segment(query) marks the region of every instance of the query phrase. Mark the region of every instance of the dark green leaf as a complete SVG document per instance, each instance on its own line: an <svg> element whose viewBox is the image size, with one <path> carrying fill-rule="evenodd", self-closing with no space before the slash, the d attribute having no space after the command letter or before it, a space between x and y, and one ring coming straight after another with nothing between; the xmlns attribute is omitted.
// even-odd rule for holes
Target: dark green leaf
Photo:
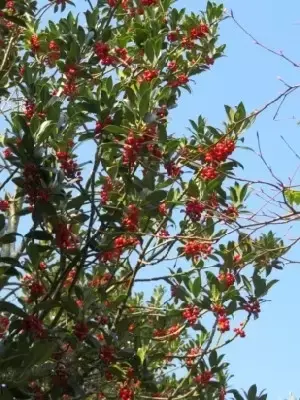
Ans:
<svg viewBox="0 0 300 400"><path fill-rule="evenodd" d="M27 314L21 309L15 305L11 303L4 301L0 301L0 311L3 312L7 312L18 316L23 318L27 316Z"/></svg>
<svg viewBox="0 0 300 400"><path fill-rule="evenodd" d="M146 196L146 202L151 204L152 205L156 206L157 205L162 201L166 199L167 195L167 192L163 190L158 190L156 191L155 191Z"/></svg>
<svg viewBox="0 0 300 400"><path fill-rule="evenodd" d="M45 231L32 231L25 235L27 237L31 239L42 240L48 241L46 240L52 240L52 235L49 233Z"/></svg>

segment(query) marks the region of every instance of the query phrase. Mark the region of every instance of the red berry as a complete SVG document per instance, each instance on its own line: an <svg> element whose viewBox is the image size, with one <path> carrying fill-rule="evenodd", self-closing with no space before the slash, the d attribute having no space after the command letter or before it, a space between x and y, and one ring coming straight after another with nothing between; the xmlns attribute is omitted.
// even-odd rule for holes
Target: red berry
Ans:
<svg viewBox="0 0 300 400"><path fill-rule="evenodd" d="M33 52L37 52L40 48L40 44L38 36L35 34L33 34L30 39L31 49Z"/></svg>
<svg viewBox="0 0 300 400"><path fill-rule="evenodd" d="M74 333L77 338L81 341L83 341L87 336L89 332L89 329L86 323L84 322L79 322L75 325L74 329Z"/></svg>
<svg viewBox="0 0 300 400"><path fill-rule="evenodd" d="M212 250L212 247L210 243L207 243L195 241L190 241L185 244L184 249L184 254L189 257L194 257L201 256L206 257L206 256L211 254Z"/></svg>
<svg viewBox="0 0 300 400"><path fill-rule="evenodd" d="M218 173L214 167L210 166L204 166L202 169L200 174L202 179L206 181L213 180L217 178L218 174Z"/></svg>
<svg viewBox="0 0 300 400"><path fill-rule="evenodd" d="M205 371L198 375L194 379L196 383L204 386L208 384L211 380L213 376L214 375L210 372L212 371Z"/></svg>
<svg viewBox="0 0 300 400"><path fill-rule="evenodd" d="M218 317L217 322L218 330L222 333L223 333L230 330L230 322L227 316L223 315L222 315Z"/></svg>
<svg viewBox="0 0 300 400"><path fill-rule="evenodd" d="M233 274L231 273L221 273L218 278L220 282L225 284L227 288L228 288L233 285L234 285L235 281L235 278Z"/></svg>
<svg viewBox="0 0 300 400"><path fill-rule="evenodd" d="M8 210L9 208L9 202L6 200L0 200L0 211L4 212Z"/></svg>
<svg viewBox="0 0 300 400"><path fill-rule="evenodd" d="M3 338L8 328L10 321L9 323L9 318L4 316L0 316L0 339Z"/></svg>
<svg viewBox="0 0 300 400"><path fill-rule="evenodd" d="M186 307L182 313L183 318L187 320L188 321L190 325L194 325L197 321L200 314L200 311L198 307L193 305L188 305L190 306Z"/></svg>
<svg viewBox="0 0 300 400"><path fill-rule="evenodd" d="M201 217L201 215L205 209L205 205L197 200L198 199L190 199L186 204L186 215L193 221L199 221Z"/></svg>
<svg viewBox="0 0 300 400"><path fill-rule="evenodd" d="M187 352L185 361L187 366L188 367L192 367L195 362L195 359L202 354L202 352L201 348L195 347L196 348L192 348Z"/></svg>

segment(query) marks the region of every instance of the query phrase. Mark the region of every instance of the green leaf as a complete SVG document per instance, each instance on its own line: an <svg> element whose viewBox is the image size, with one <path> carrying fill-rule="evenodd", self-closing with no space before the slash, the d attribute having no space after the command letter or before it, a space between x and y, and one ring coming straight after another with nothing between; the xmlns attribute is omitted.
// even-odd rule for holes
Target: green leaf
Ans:
<svg viewBox="0 0 300 400"><path fill-rule="evenodd" d="M6 19L16 24L17 25L21 26L25 28L27 28L27 26L26 22L22 19L15 16L10 15L6 13L4 15L5 19Z"/></svg>
<svg viewBox="0 0 300 400"><path fill-rule="evenodd" d="M0 231L2 231L2 230L5 226L5 216L2 214L0 214Z"/></svg>
<svg viewBox="0 0 300 400"><path fill-rule="evenodd" d="M199 198L200 194L199 188L196 182L197 181L192 180L189 182L188 189L188 195L192 197Z"/></svg>
<svg viewBox="0 0 300 400"><path fill-rule="evenodd" d="M53 352L57 347L57 345L56 341L50 342L52 341L46 341L44 340L39 342L35 342L33 346L30 350L28 356L25 361L26 367L27 368L29 368L33 366L33 365L37 365L41 364L50 359Z"/></svg>
<svg viewBox="0 0 300 400"><path fill-rule="evenodd" d="M139 357L142 365L144 362L145 358L148 351L148 346L145 346L140 348L137 350L137 354Z"/></svg>
<svg viewBox="0 0 300 400"><path fill-rule="evenodd" d="M16 236L23 236L17 233L9 233L4 235L0 238L0 244L7 244L14 243L16 240Z"/></svg>
<svg viewBox="0 0 300 400"><path fill-rule="evenodd" d="M200 276L196 278L193 283L192 288L192 292L196 299L198 297L201 292L202 287L201 284L201 278Z"/></svg>
<svg viewBox="0 0 300 400"><path fill-rule="evenodd" d="M211 368L217 365L218 361L217 363L218 359L216 350L214 350L210 353L209 358L209 363Z"/></svg>
<svg viewBox="0 0 300 400"><path fill-rule="evenodd" d="M108 126L104 127L104 130L110 132L110 133L121 134L126 134L127 136L128 130L119 126L113 125L106 125Z"/></svg>
<svg viewBox="0 0 300 400"><path fill-rule="evenodd" d="M167 131L166 126L161 124L161 125L158 126L158 132L159 142L164 143L166 143L168 139Z"/></svg>
<svg viewBox="0 0 300 400"><path fill-rule="evenodd" d="M145 42L144 47L145 53L148 59L151 63L153 62L155 57L154 50L154 44L153 40L149 39Z"/></svg>
<svg viewBox="0 0 300 400"><path fill-rule="evenodd" d="M44 217L55 216L56 216L56 210L53 204L50 203L42 200L39 200L35 205L32 215L33 220L37 223L39 223L43 221Z"/></svg>
<svg viewBox="0 0 300 400"><path fill-rule="evenodd" d="M289 189L284 191L285 196L290 205L297 204L295 205L300 205L300 191L289 190Z"/></svg>
<svg viewBox="0 0 300 400"><path fill-rule="evenodd" d="M39 240L44 240L46 241L51 240L53 239L51 234L45 231L32 231L25 235L27 238Z"/></svg>
<svg viewBox="0 0 300 400"><path fill-rule="evenodd" d="M70 312L72 314L78 315L79 311L78 307L74 300L72 298L64 297L61 301L62 306L64 307L66 311Z"/></svg>
<svg viewBox="0 0 300 400"><path fill-rule="evenodd" d="M51 134L50 129L47 129L51 127L56 124L52 121L48 121L50 120L42 122L42 123L35 134L36 137L38 142L41 142L47 139Z"/></svg>
<svg viewBox="0 0 300 400"><path fill-rule="evenodd" d="M139 108L140 118L142 119L148 111L150 106L150 98L152 89L148 89L142 96L140 101L139 104Z"/></svg>
<svg viewBox="0 0 300 400"><path fill-rule="evenodd" d="M69 210L74 208L78 210L81 208L85 201L87 201L89 197L86 195L80 195L70 200L67 205L67 209Z"/></svg>
<svg viewBox="0 0 300 400"><path fill-rule="evenodd" d="M3 312L7 312L18 316L23 318L27 316L27 314L21 309L15 305L11 303L4 301L0 301L0 311Z"/></svg>
<svg viewBox="0 0 300 400"><path fill-rule="evenodd" d="M14 258L8 257L0 257L0 265L1 263L8 264L21 268L22 268L22 266L18 260Z"/></svg>
<svg viewBox="0 0 300 400"><path fill-rule="evenodd" d="M3 400L13 400L13 397L9 389L5 387L1 387L0 390L0 399Z"/></svg>
<svg viewBox="0 0 300 400"><path fill-rule="evenodd" d="M259 275L254 275L253 278L253 282L255 289L255 295L257 298L265 294L267 288L266 284L266 280L261 278Z"/></svg>
<svg viewBox="0 0 300 400"><path fill-rule="evenodd" d="M167 196L167 192L164 190L158 190L156 191L155 191L146 196L146 197L145 201L151 204L152 205L158 205L161 201L165 200Z"/></svg>
<svg viewBox="0 0 300 400"><path fill-rule="evenodd" d="M245 400L241 394L236 390L232 390L228 392L231 393L234 395L234 399L237 400Z"/></svg>
<svg viewBox="0 0 300 400"><path fill-rule="evenodd" d="M252 385L249 389L247 396L247 400L255 400L257 399L256 395L257 397L257 387L256 385Z"/></svg>

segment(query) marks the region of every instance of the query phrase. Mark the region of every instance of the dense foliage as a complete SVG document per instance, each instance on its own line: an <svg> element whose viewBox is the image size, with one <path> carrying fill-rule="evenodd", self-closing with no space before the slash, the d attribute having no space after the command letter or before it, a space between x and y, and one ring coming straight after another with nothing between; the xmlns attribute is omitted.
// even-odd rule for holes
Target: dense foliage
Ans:
<svg viewBox="0 0 300 400"><path fill-rule="evenodd" d="M226 106L227 120L222 129L211 127L202 116L193 121L185 134L172 134L168 128L170 119L183 91L191 91L193 77L207 71L223 54L225 46L219 43L218 27L224 16L223 6L208 1L206 11L199 15L176 9L173 0L100 0L95 5L88 0L85 14L75 15L71 0L55 0L41 7L34 0L1 1L0 91L3 128L2 143L0 221L1 228L0 379L4 399L152 399L163 400L236 398L254 400L267 398L253 386L245 396L230 390L230 374L222 349L236 338L244 338L246 325L259 316L263 300L275 281L269 277L273 268L280 268L280 258L285 250L283 243L270 232L260 235L246 227L248 186L235 183L235 172L242 166L231 157L237 146L242 144L242 134L254 118L247 116L242 103L233 108ZM66 8L69 13L61 18L52 17Z"/></svg>

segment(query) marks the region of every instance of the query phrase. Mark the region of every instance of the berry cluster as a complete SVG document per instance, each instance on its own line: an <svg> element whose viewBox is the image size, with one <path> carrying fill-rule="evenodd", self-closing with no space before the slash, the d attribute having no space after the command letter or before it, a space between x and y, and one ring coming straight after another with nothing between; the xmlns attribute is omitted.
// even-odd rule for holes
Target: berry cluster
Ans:
<svg viewBox="0 0 300 400"><path fill-rule="evenodd" d="M71 227L64 223L60 223L56 226L55 230L56 240L56 244L60 249L65 250L72 250L77 248L78 244L78 237L74 234L72 233L71 228Z"/></svg>
<svg viewBox="0 0 300 400"><path fill-rule="evenodd" d="M187 320L190 325L194 325L197 321L199 317L200 313L199 307L194 305L189 305L183 310L182 315L185 320Z"/></svg>
<svg viewBox="0 0 300 400"><path fill-rule="evenodd" d="M167 65L168 70L172 71L170 72L175 72L178 68L178 66L176 62L177 61L172 61L174 60L170 61L169 61Z"/></svg>
<svg viewBox="0 0 300 400"><path fill-rule="evenodd" d="M235 143L233 140L229 139L225 139L217 143L206 153L204 158L207 163L218 163L226 161L226 160L230 154L231 155L235 149Z"/></svg>
<svg viewBox="0 0 300 400"><path fill-rule="evenodd" d="M200 348L196 347L194 348L192 348L187 352L185 362L187 367L192 367L194 365L195 359L196 358L200 355L201 355L202 351Z"/></svg>
<svg viewBox="0 0 300 400"><path fill-rule="evenodd" d="M47 267L46 263L44 262L40 262L38 267L40 271L41 270L42 271L46 269Z"/></svg>
<svg viewBox="0 0 300 400"><path fill-rule="evenodd" d="M12 155L13 153L11 149L9 148L7 148L3 150L3 156L5 159L9 159Z"/></svg>
<svg viewBox="0 0 300 400"><path fill-rule="evenodd" d="M168 210L167 205L164 201L163 203L159 204L158 209L159 213L164 216L166 216L168 214Z"/></svg>
<svg viewBox="0 0 300 400"><path fill-rule="evenodd" d="M22 280L23 282L24 287L29 293L28 303L35 301L39 298L44 295L46 291L45 287L42 282L41 282L30 275L25 275Z"/></svg>
<svg viewBox="0 0 300 400"><path fill-rule="evenodd" d="M223 305L219 304L213 304L211 307L212 312L220 316L222 316L226 314L226 309Z"/></svg>
<svg viewBox="0 0 300 400"><path fill-rule="evenodd" d="M200 174L201 178L206 181L208 181L216 179L218 177L218 173L216 168L213 166L208 165L203 167L202 168Z"/></svg>
<svg viewBox="0 0 300 400"><path fill-rule="evenodd" d="M156 5L158 1L156 0L141 0L141 4L144 6L154 6Z"/></svg>
<svg viewBox="0 0 300 400"><path fill-rule="evenodd" d="M200 202L196 199L190 199L186 204L186 214L191 220L195 222L200 220L202 214L205 209L205 207L204 203Z"/></svg>
<svg viewBox="0 0 300 400"><path fill-rule="evenodd" d="M64 69L64 73L66 77L66 79L63 84L63 94L69 97L73 97L77 92L78 87L77 86L76 80L79 74L79 70L77 66L72 64L70 65L66 65Z"/></svg>
<svg viewBox="0 0 300 400"><path fill-rule="evenodd" d="M127 166L131 169L132 169L137 159L137 156L140 150L141 150L142 144L141 138L136 138L133 132L131 130L128 134L127 138L126 138L123 150L123 164Z"/></svg>
<svg viewBox="0 0 300 400"><path fill-rule="evenodd" d="M26 119L30 121L32 118L35 112L36 108L35 104L31 101L30 100L26 100L25 104L25 108L24 112Z"/></svg>
<svg viewBox="0 0 300 400"><path fill-rule="evenodd" d="M26 332L31 334L35 338L43 338L45 337L47 333L44 327L42 322L35 316L33 315L28 315L30 316L26 316L22 322L22 329Z"/></svg>
<svg viewBox="0 0 300 400"><path fill-rule="evenodd" d="M158 339L160 338L164 338L166 337L167 339L172 340L176 339L180 334L180 325L178 324L176 324L166 329L156 329L153 333L153 337Z"/></svg>
<svg viewBox="0 0 300 400"><path fill-rule="evenodd" d="M168 162L170 163L165 164L165 166L168 176L173 178L177 178L181 173L181 168L178 166L173 162Z"/></svg>
<svg viewBox="0 0 300 400"><path fill-rule="evenodd" d="M51 67L54 66L56 61L60 59L61 53L59 45L53 40L51 40L48 45L48 48L49 52L46 59L47 64Z"/></svg>
<svg viewBox="0 0 300 400"><path fill-rule="evenodd" d="M0 211L4 212L8 210L9 208L9 202L6 200L0 200Z"/></svg>
<svg viewBox="0 0 300 400"><path fill-rule="evenodd" d="M244 324L242 323L241 323L239 328L235 328L234 331L236 335L242 337L240 338L244 338L246 335L245 331L243 329Z"/></svg>
<svg viewBox="0 0 300 400"><path fill-rule="evenodd" d="M205 258L206 257L211 254L212 250L212 247L210 243L200 242L194 240L186 243L184 247L184 254L188 257L197 257L201 256Z"/></svg>
<svg viewBox="0 0 300 400"><path fill-rule="evenodd" d="M175 79L173 79L168 82L168 86L173 87L171 88L176 88L180 86L186 85L189 81L189 79L187 75L185 74L180 74L176 76Z"/></svg>
<svg viewBox="0 0 300 400"><path fill-rule="evenodd" d="M94 47L94 51L102 65L108 66L110 65L114 65L116 61L115 57L114 57L108 53L110 53L110 48L108 44L103 42L97 42Z"/></svg>
<svg viewBox="0 0 300 400"><path fill-rule="evenodd" d="M64 287L67 288L67 287L71 286L72 283L76 275L76 269L73 268L68 274L66 279L64 283Z"/></svg>
<svg viewBox="0 0 300 400"><path fill-rule="evenodd" d="M40 50L40 42L38 36L35 34L33 34L30 39L30 44L32 52L35 53Z"/></svg>
<svg viewBox="0 0 300 400"><path fill-rule="evenodd" d="M91 287L96 287L94 288L105 286L110 282L111 282L113 277L112 274L109 273L105 273L101 276L97 276L92 279L89 283L90 288Z"/></svg>
<svg viewBox="0 0 300 400"><path fill-rule="evenodd" d="M35 400L44 400L45 398L45 394L40 386L35 382L31 382L29 385L34 397L32 398Z"/></svg>
<svg viewBox="0 0 300 400"><path fill-rule="evenodd" d="M195 40L198 39L200 39L206 36L209 32L209 27L205 24L202 23L196 27L192 28L190 32L190 37Z"/></svg>
<svg viewBox="0 0 300 400"><path fill-rule="evenodd" d="M214 145L207 151L200 146L198 150L203 157L204 162L208 164L203 166L201 170L200 175L202 179L207 181L212 180L217 178L218 176L217 166L222 162L226 161L229 155L231 155L235 148L235 142L230 139L223 139Z"/></svg>
<svg viewBox="0 0 300 400"><path fill-rule="evenodd" d="M15 11L15 2L11 0L6 0L5 8L8 10Z"/></svg>
<svg viewBox="0 0 300 400"><path fill-rule="evenodd" d="M233 274L231 273L220 273L218 277L219 282L220 282L226 285L227 288L234 285L235 281L235 278Z"/></svg>
<svg viewBox="0 0 300 400"><path fill-rule="evenodd" d="M10 322L9 323L9 318L4 316L1 316L0 314L0 339L4 337L5 334L8 329Z"/></svg>
<svg viewBox="0 0 300 400"><path fill-rule="evenodd" d="M112 346L104 345L106 346L102 346L100 350L100 354L99 355L101 360L106 364L110 364L115 358L115 352L113 347Z"/></svg>
<svg viewBox="0 0 300 400"><path fill-rule="evenodd" d="M129 247L137 245L139 243L137 239L132 237L120 236L114 240L113 249L111 250L106 251L99 254L99 260L104 263L117 261L123 252L125 250Z"/></svg>
<svg viewBox="0 0 300 400"><path fill-rule="evenodd" d="M78 165L73 159L72 155L68 154L70 153L66 151L58 151L57 153L56 151L56 156L60 164L62 170L63 170L65 175L70 179L78 178L76 179L81 180L82 180L81 173Z"/></svg>
<svg viewBox="0 0 300 400"><path fill-rule="evenodd" d="M72 81L65 81L63 85L63 93L65 96L72 97L77 93L77 86L76 82Z"/></svg>
<svg viewBox="0 0 300 400"><path fill-rule="evenodd" d="M131 232L135 232L138 228L138 224L139 214L140 212L136 205L132 204L128 206L126 215L125 216L122 220L122 224L124 228Z"/></svg>
<svg viewBox="0 0 300 400"><path fill-rule="evenodd" d="M227 316L223 315L220 315L217 319L217 324L218 330L222 333L223 333L230 330L230 322Z"/></svg>
<svg viewBox="0 0 300 400"><path fill-rule="evenodd" d="M166 238L170 236L168 231L165 229L161 229L158 234L158 237L162 238Z"/></svg>
<svg viewBox="0 0 300 400"><path fill-rule="evenodd" d="M113 184L111 178L109 177L105 177L105 181L100 192L101 204L103 205L107 204L107 203L109 199L109 194L113 188Z"/></svg>
<svg viewBox="0 0 300 400"><path fill-rule="evenodd" d="M184 47L193 48L195 45L194 41L206 37L209 32L209 28L207 24L203 23L200 23L200 24L196 26L191 29L188 35L180 35L179 30L171 31L167 34L167 37L168 41L173 42L178 41L181 37L181 45ZM189 43L188 47L185 43Z"/></svg>
<svg viewBox="0 0 300 400"><path fill-rule="evenodd" d="M124 400L133 400L134 396L134 393L132 389L131 389L125 384L124 386L120 388L119 393L119 399Z"/></svg>
<svg viewBox="0 0 300 400"><path fill-rule="evenodd" d="M85 340L89 332L89 329L86 323L84 322L77 322L74 328L74 335L81 341Z"/></svg>
<svg viewBox="0 0 300 400"><path fill-rule="evenodd" d="M195 382L200 385L207 385L211 380L213 376L212 372L208 370L207 370L198 375L194 378Z"/></svg>
<svg viewBox="0 0 300 400"><path fill-rule="evenodd" d="M143 131L141 136L136 136L133 131L129 131L123 149L123 164L131 169L133 168L136 161L140 152L147 149L149 154L150 152L155 158L160 159L162 155L161 151L157 145L154 142L157 136L157 127L153 125L148 125L150 126L145 127Z"/></svg>
<svg viewBox="0 0 300 400"><path fill-rule="evenodd" d="M144 72L139 75L137 79L139 83L146 82L150 82L154 79L158 77L159 73L159 71L154 69L145 70Z"/></svg>
<svg viewBox="0 0 300 400"><path fill-rule="evenodd" d="M111 124L112 124L112 118L109 116L107 116L104 120L103 122L99 121L96 122L96 126L94 131L96 139L100 137L102 132L105 127Z"/></svg>
<svg viewBox="0 0 300 400"><path fill-rule="evenodd" d="M114 49L116 56L123 65L128 66L132 64L133 60L128 54L128 52L126 48L120 48L118 47Z"/></svg>
<svg viewBox="0 0 300 400"><path fill-rule="evenodd" d="M256 318L257 317L261 310L259 301L255 299L250 299L249 301L244 304L243 303L243 307L249 314L253 314Z"/></svg>
<svg viewBox="0 0 300 400"><path fill-rule="evenodd" d="M41 178L38 167L34 164L30 163L24 166L23 176L24 178L24 189L27 196L27 200L31 206L34 206L37 201L40 200L49 201L49 194L47 189L42 186Z"/></svg>
<svg viewBox="0 0 300 400"><path fill-rule="evenodd" d="M238 210L235 206L231 205L229 205L225 211L223 213L223 218L226 222L230 222L231 221L236 220L239 214Z"/></svg>

